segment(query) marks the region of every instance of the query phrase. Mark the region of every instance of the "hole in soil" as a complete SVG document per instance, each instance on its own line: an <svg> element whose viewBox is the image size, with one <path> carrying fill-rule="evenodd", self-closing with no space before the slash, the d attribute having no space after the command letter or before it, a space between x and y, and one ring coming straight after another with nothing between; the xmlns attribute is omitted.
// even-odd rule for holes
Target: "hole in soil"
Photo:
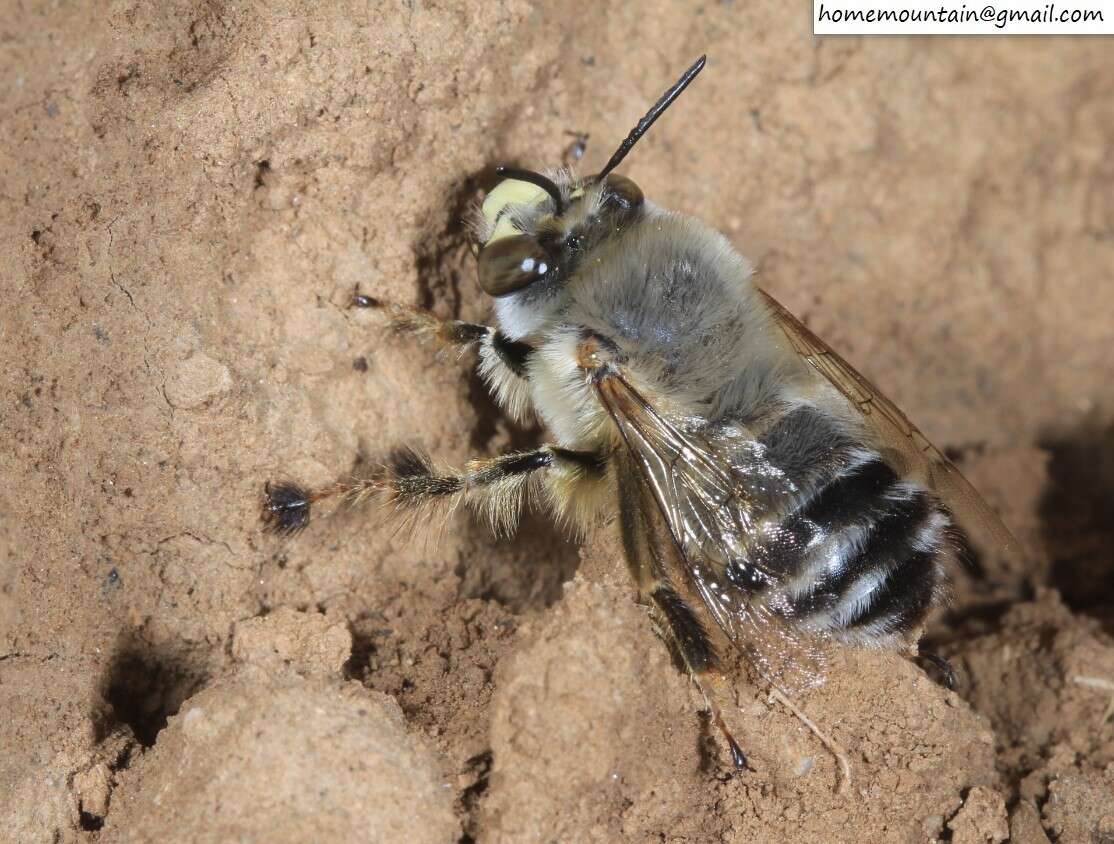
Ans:
<svg viewBox="0 0 1114 844"><path fill-rule="evenodd" d="M377 612L364 615L349 626L353 637L353 645L351 653L343 668L343 675L345 679L365 682L371 661L383 641L393 635L394 631L388 626L384 616Z"/></svg>
<svg viewBox="0 0 1114 844"><path fill-rule="evenodd" d="M104 720L102 738L118 725L127 725L144 748L153 746L159 732L166 726L168 718L176 713L185 699L203 684L204 677L192 670L179 658L154 651L145 643L128 638L121 641L102 681L102 695L111 706L111 711Z"/></svg>
<svg viewBox="0 0 1114 844"><path fill-rule="evenodd" d="M267 178L272 169L269 159L263 159L255 163L254 188L255 190L265 187Z"/></svg>
<svg viewBox="0 0 1114 844"><path fill-rule="evenodd" d="M459 844L474 844L478 830L473 816L479 805L480 800L488 788L489 778L493 760L491 751L487 750L469 759L466 765L465 772L474 776L474 781L461 792L460 797L461 805L466 816L463 834L459 840Z"/></svg>
<svg viewBox="0 0 1114 844"><path fill-rule="evenodd" d="M515 533L512 537L494 537L486 524L470 521L464 529L470 536L473 547L485 550L466 556L454 571L460 578L459 597L494 601L516 614L551 606L562 598L564 583L572 579L580 564L579 548L553 521L549 514L526 511Z"/></svg>
<svg viewBox="0 0 1114 844"><path fill-rule="evenodd" d="M480 188L490 186L495 180L494 167L489 167L468 176L445 196L443 206L448 211L439 227L425 232L413 245L418 288L418 305L433 311L444 318L482 320L488 319L490 307L475 281L475 265L471 250L471 238L466 221L471 207L479 197ZM468 380L469 399L475 408L477 419L469 438L473 449L480 451L498 433L498 420L503 416L478 373L473 369Z"/></svg>
<svg viewBox="0 0 1114 844"><path fill-rule="evenodd" d="M1114 423L1084 427L1070 436L1046 439L1041 445L1050 451L1049 483L1040 505L1043 539L1051 563L1051 582L1073 610L1100 617L1109 626L1114 623L1114 489Z"/></svg>
<svg viewBox="0 0 1114 844"><path fill-rule="evenodd" d="M481 295L477 284L461 290L461 280L474 278L474 264L470 252L470 236L466 222L469 210L478 198L481 186L488 187L494 182L494 167L489 167L467 177L444 197L443 207L448 211L442 227L433 233L426 231L414 245L419 289L418 305L437 311L444 316L459 318L464 297L478 299Z"/></svg>

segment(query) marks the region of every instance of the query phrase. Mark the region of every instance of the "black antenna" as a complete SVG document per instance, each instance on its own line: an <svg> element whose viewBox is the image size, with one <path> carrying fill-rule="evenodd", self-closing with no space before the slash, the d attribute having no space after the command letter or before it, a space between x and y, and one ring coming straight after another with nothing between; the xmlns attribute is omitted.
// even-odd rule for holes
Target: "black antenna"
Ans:
<svg viewBox="0 0 1114 844"><path fill-rule="evenodd" d="M638 122L610 159L596 179L602 180L616 167L620 164L636 143L703 69L706 62L706 56L702 55L655 104Z"/></svg>
<svg viewBox="0 0 1114 844"><path fill-rule="evenodd" d="M496 168L496 174L504 178L524 181L536 185L545 191L554 202L556 215L561 215L564 210L564 202L559 190L554 182L541 174L532 171L501 166Z"/></svg>

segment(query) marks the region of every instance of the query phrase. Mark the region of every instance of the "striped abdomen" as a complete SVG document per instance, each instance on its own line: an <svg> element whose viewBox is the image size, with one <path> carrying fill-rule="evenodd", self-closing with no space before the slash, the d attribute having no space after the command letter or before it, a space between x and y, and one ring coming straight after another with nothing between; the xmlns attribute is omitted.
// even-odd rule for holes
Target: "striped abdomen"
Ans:
<svg viewBox="0 0 1114 844"><path fill-rule="evenodd" d="M762 534L762 539L750 549L749 559L776 577L777 600L771 605L796 622L852 640L874 640L912 631L920 625L938 597L945 580L944 560L955 551L952 540L954 531L949 516L926 488L901 478L879 453L856 442L817 410L803 406L782 417L761 437L769 462L783 470L801 490L794 508ZM746 589L747 565L743 561L728 568L728 578Z"/></svg>

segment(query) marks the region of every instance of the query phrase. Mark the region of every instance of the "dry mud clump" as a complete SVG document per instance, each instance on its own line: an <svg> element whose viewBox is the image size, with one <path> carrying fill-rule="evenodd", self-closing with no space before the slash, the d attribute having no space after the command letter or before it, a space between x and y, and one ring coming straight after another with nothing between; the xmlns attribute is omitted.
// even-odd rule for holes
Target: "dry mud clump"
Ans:
<svg viewBox="0 0 1114 844"><path fill-rule="evenodd" d="M194 841L273 840L278 825L284 840L441 842L458 838L461 826L453 810L453 796L427 743L409 733L403 713L394 699L339 677L339 669L350 654L351 640L343 626L327 623L322 615L281 611L248 623L234 634L232 653L247 662L189 699L161 733L155 746L119 775L115 804L100 836L106 841Z"/></svg>
<svg viewBox="0 0 1114 844"><path fill-rule="evenodd" d="M23 842L184 840L646 841L1101 841L1114 835L1111 614L1114 484L1114 169L1114 66L1102 39L813 39L806 12L775 2L313 4L167 3L14 4L0 19L0 344L0 525L0 839ZM850 755L853 783L839 794L835 761L795 718L741 681L727 713L756 770L734 777L693 693L635 605L609 528L577 547L536 516L516 541L495 541L458 516L416 543L372 512L343 513L284 543L260 531L257 505L264 480L285 477L313 485L362 469L400 442L421 446L449 464L536 441L496 415L470 364L379 333L372 315L347 308L354 288L465 319L487 320L459 220L496 163L556 164L574 129L591 134L583 169L596 170L663 85L701 52L711 57L702 78L641 144L625 169L657 203L702 216L755 262L761 282L889 391L960 464L1020 535L1024 551L957 577L954 601L927 641L958 667L957 692L946 691L915 664L884 653L840 653L827 683L801 703Z"/></svg>

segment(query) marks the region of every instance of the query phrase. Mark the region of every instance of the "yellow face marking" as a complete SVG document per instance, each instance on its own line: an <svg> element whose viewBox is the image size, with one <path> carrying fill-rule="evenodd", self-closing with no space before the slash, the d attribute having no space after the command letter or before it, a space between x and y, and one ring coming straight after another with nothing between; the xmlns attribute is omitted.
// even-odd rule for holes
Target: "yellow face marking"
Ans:
<svg viewBox="0 0 1114 844"><path fill-rule="evenodd" d="M513 179L504 179L486 197L482 206L483 216L493 228L492 234L487 243L512 235L520 234L511 221L510 216L506 211L508 205L538 205L549 197L543 189L529 182Z"/></svg>

